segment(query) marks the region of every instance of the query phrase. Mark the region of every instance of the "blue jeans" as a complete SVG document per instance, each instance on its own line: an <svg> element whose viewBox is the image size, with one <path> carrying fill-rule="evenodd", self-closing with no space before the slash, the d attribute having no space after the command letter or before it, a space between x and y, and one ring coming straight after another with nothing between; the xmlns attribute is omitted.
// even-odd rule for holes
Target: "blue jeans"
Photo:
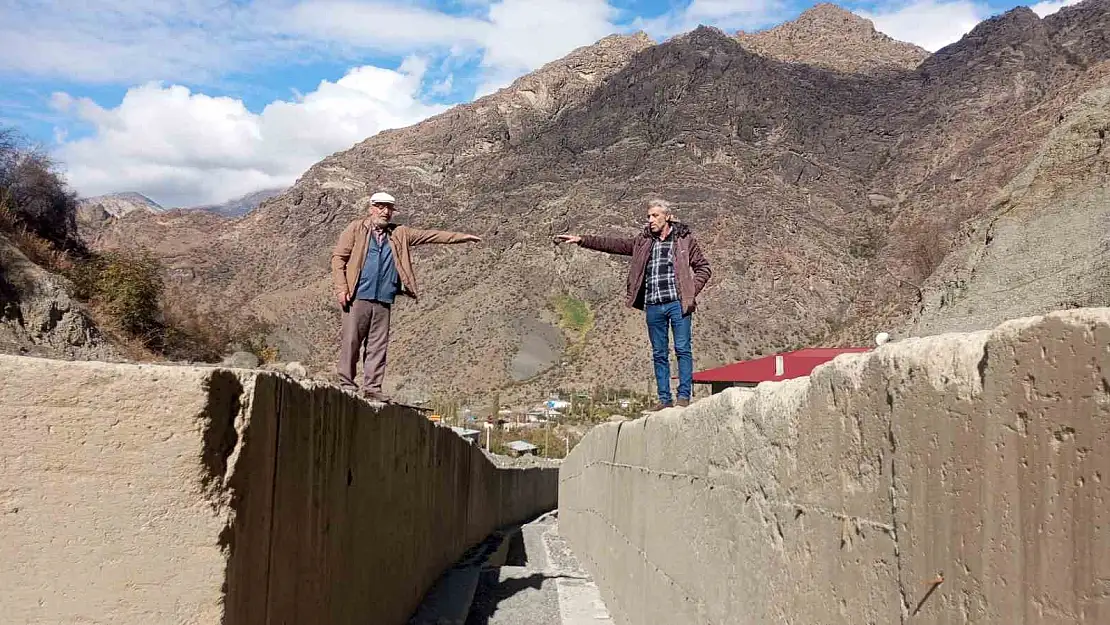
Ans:
<svg viewBox="0 0 1110 625"><path fill-rule="evenodd" d="M645 305L646 318L652 350L653 361L659 401L663 404L672 404L670 379L669 344L668 328L673 332L675 353L677 357L679 374L678 399L690 399L692 390L693 376L692 341L691 337L692 319L690 314L683 315L680 301L665 304Z"/></svg>

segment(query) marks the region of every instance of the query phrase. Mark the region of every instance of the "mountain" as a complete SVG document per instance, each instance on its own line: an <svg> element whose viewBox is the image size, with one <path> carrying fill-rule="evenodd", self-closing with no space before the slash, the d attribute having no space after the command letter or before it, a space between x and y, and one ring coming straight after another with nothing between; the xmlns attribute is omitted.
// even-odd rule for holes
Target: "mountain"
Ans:
<svg viewBox="0 0 1110 625"><path fill-rule="evenodd" d="M228 218L238 218L254 210L263 202L282 193L285 188L274 188L261 190L232 199L220 204L198 206L194 209L209 211Z"/></svg>
<svg viewBox="0 0 1110 625"><path fill-rule="evenodd" d="M737 32L737 38L746 49L763 56L791 63L800 63L848 73L869 73L881 71L913 70L930 54L925 50L912 44L897 41L875 30L872 22L835 5L821 3L804 12L795 20L764 31L753 33Z"/></svg>
<svg viewBox="0 0 1110 625"><path fill-rule="evenodd" d="M703 27L655 46L646 36L608 37L518 80L506 89L407 128L380 133L313 166L290 188L238 221L216 225L193 217L138 215L114 244L140 236L173 261L172 285L231 321L252 316L270 323L283 359L306 361L319 372L333 369L339 313L331 302L328 257L337 233L356 215L351 205L359 196L382 188L398 197L398 221L480 234L483 244L419 249L415 260L423 298L396 306L387 390L399 394L481 394L500 387L503 398L567 385L650 388L650 357L642 314L621 306L626 260L550 244L556 233L637 233L648 197L666 197L702 240L715 275L701 296L694 326L695 366L702 368L787 348L823 344L868 344L878 329L901 334L934 310L946 276L977 271L987 285L989 263L957 261L973 255L978 222L1000 214L1007 193L1028 212L1007 214L1014 241L989 275L1028 272L1018 241L1033 241L1042 216L1094 208L1108 184L1098 150L1100 90L1110 86L1110 44L1105 37L1110 0L1088 0L1043 20L1025 8L984 21L960 41L916 62L908 47L879 38L872 48L860 47L861 23L825 6L754 40ZM1101 273L1072 272L1051 297L1029 298L1020 309L1033 314L1078 294L1088 306L1107 301L1109 290L1097 288ZM1088 231L1083 249L1103 249L1110 237L1105 228ZM807 31L820 42L774 47L768 43ZM822 48L835 66L812 54Z"/></svg>
<svg viewBox="0 0 1110 625"><path fill-rule="evenodd" d="M111 217L119 218L135 211L142 211L152 213L163 212L164 208L146 196L135 192L124 192L122 193L113 193L86 198L82 198L78 201L79 209L92 211L98 208Z"/></svg>
<svg viewBox="0 0 1110 625"><path fill-rule="evenodd" d="M103 229L116 220L134 214L159 214L165 210L162 206L144 195L134 192L121 192L78 199L76 216L79 235L88 240L94 240Z"/></svg>

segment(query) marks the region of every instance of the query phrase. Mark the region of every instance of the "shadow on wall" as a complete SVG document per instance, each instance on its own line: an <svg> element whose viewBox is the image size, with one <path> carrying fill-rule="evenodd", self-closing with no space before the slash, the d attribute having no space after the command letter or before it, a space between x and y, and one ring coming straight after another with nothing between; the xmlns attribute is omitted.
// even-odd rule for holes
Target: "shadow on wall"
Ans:
<svg viewBox="0 0 1110 625"><path fill-rule="evenodd" d="M393 406L378 411L361 400L325 387L307 389L286 379L259 376L255 383L252 421L261 415L277 414L270 540L267 587L269 613L282 615L292 623L404 623L433 583L465 550L501 526L519 522L557 506L557 469L497 469L479 450L446 428L438 427L410 409ZM249 606L257 599L250 593L239 595L235 577L229 579L228 604ZM251 568L244 589L251 588L259 570Z"/></svg>
<svg viewBox="0 0 1110 625"><path fill-rule="evenodd" d="M325 385L304 386L276 374L203 368L59 361L0 355L0 459L0 488L6 513L0 515L0 598L5 622L68 622L85 619L129 625L169 622L223 623L227 625L326 623L404 624L439 574L496 528L529 519L556 506L557 469L496 469L478 448L406 408L377 409L357 398Z"/></svg>

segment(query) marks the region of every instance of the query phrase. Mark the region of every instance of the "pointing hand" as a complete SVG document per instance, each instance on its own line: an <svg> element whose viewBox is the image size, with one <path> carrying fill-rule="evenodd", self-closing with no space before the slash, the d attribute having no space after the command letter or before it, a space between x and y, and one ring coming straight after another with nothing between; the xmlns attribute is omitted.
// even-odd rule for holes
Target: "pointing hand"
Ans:
<svg viewBox="0 0 1110 625"><path fill-rule="evenodd" d="M553 240L556 244L565 243L570 243L577 244L581 242L581 237L573 235L556 235Z"/></svg>
<svg viewBox="0 0 1110 625"><path fill-rule="evenodd" d="M468 234L463 237L462 240L464 242L481 242L482 238L476 235Z"/></svg>

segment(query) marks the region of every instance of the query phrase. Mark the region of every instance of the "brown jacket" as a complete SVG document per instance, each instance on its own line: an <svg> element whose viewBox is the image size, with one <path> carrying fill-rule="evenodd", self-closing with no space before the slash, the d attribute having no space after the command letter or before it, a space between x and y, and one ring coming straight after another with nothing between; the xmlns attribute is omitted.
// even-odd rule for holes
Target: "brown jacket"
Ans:
<svg viewBox="0 0 1110 625"><path fill-rule="evenodd" d="M350 223L340 235L332 253L331 266L334 290L337 294L345 291L353 298L368 249L371 226L368 219L364 218ZM388 235L401 285L400 293L417 299L417 285L411 257L411 247L428 243L449 244L465 242L466 234L446 231L417 229L402 225L388 224L385 229Z"/></svg>
<svg viewBox="0 0 1110 625"><path fill-rule="evenodd" d="M711 277L711 269L689 227L681 222L672 222L670 236L675 238L674 261L676 281L683 313L687 314L696 310L696 297ZM632 257L627 280L627 306L643 310L645 272L650 258L654 236L646 227L639 236L627 238L614 237L582 236L579 245L588 249Z"/></svg>

